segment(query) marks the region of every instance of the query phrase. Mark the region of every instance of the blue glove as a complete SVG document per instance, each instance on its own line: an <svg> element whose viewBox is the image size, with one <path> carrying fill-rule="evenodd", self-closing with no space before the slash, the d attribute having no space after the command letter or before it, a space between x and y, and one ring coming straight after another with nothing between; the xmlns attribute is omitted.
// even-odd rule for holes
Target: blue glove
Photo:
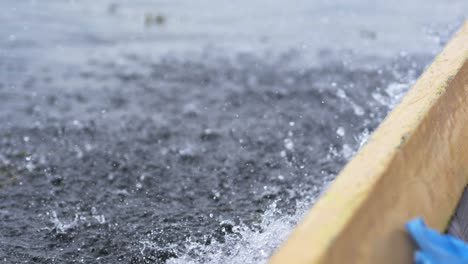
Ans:
<svg viewBox="0 0 468 264"><path fill-rule="evenodd" d="M441 234L435 230L426 227L422 219L419 217L406 222L406 228L409 233L417 244L419 248L414 255L414 264L468 264L468 245L459 239L449 234Z"/></svg>

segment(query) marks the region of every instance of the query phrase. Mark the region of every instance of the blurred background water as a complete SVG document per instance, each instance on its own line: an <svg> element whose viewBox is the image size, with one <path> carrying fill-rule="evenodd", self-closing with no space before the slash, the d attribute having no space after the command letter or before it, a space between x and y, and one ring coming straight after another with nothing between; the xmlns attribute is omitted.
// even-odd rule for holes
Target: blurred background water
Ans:
<svg viewBox="0 0 468 264"><path fill-rule="evenodd" d="M9 263L262 263L282 241L311 204L415 80L467 16L468 2L461 0L366 1L362 0L312 1L234 1L220 0L180 1L140 0L116 1L2 0L0 4L0 120L0 260Z"/></svg>
<svg viewBox="0 0 468 264"><path fill-rule="evenodd" d="M2 1L1 16L3 53L21 53L30 52L36 56L76 61L86 56L114 51L121 49L134 49L147 54L163 54L170 52L199 51L206 48L223 48L230 51L281 51L296 49L313 56L322 50L350 50L360 54L376 56L394 56L400 52L415 53L434 52L439 46L440 39L450 34L466 15L466 2L461 0L431 1L416 0L391 2L387 1L342 0L332 1L318 0L310 1L300 0L289 3L262 0L254 1L214 1L208 0L194 1L161 1L157 0L113 1L109 0L97 1L86 0L78 1L64 1L54 0L42 1L32 0L10 1Z"/></svg>

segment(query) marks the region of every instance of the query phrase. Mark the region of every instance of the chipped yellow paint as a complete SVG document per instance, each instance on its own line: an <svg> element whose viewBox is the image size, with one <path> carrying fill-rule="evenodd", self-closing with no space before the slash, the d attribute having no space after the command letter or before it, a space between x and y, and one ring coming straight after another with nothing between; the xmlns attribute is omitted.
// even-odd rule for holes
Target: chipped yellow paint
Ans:
<svg viewBox="0 0 468 264"><path fill-rule="evenodd" d="M404 229L404 223L413 217L422 216L428 225L439 230L444 230L454 210L468 179L468 21L467 21L389 115L371 136L367 143L353 158L270 260L271 264L348 263L411 263L414 246Z"/></svg>

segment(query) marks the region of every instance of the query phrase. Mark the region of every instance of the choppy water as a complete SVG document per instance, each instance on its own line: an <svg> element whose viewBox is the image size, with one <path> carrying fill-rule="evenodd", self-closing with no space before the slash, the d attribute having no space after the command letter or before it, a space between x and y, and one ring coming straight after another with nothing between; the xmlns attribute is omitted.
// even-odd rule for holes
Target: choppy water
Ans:
<svg viewBox="0 0 468 264"><path fill-rule="evenodd" d="M11 263L263 263L316 198L421 72L462 19L467 6L462 0L444 4L435 1L421 10L419 1L407 1L399 8L384 3L370 7L367 1L301 1L292 7L281 2L206 1L197 3L186 1L101 1L3 1L0 5L1 38L0 51L0 260ZM439 16L452 11L453 17Z"/></svg>

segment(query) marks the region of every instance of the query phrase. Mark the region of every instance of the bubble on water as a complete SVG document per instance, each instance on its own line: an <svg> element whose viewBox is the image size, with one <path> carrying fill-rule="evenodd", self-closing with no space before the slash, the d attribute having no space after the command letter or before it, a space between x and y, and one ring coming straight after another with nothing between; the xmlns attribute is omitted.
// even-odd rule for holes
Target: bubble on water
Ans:
<svg viewBox="0 0 468 264"><path fill-rule="evenodd" d="M219 199L221 197L221 193L217 190L213 190L212 193L212 198L215 200Z"/></svg>
<svg viewBox="0 0 468 264"><path fill-rule="evenodd" d="M183 160L184 160L188 161L197 159L199 156L199 150L195 147L197 146L190 144L188 144L182 148L181 147L178 151L179 157Z"/></svg>
<svg viewBox="0 0 468 264"><path fill-rule="evenodd" d="M193 103L189 103L185 105L184 104L182 111L185 114L183 115L193 116L197 116L200 112L200 107Z"/></svg>
<svg viewBox="0 0 468 264"><path fill-rule="evenodd" d="M289 138L285 138L287 139L284 139L284 146L287 150L292 151L294 149L294 145L293 141Z"/></svg>
<svg viewBox="0 0 468 264"><path fill-rule="evenodd" d="M112 172L108 174L107 177L109 181L113 181L115 178L115 173L112 173Z"/></svg>
<svg viewBox="0 0 468 264"><path fill-rule="evenodd" d="M359 116L365 115L363 114L365 113L363 108L353 102L352 103L353 109L355 114Z"/></svg>
<svg viewBox="0 0 468 264"><path fill-rule="evenodd" d="M73 120L72 123L73 125L79 128L82 128L83 126L83 124L78 120Z"/></svg>
<svg viewBox="0 0 468 264"><path fill-rule="evenodd" d="M31 172L37 167L31 162L27 162L26 165L26 169L30 172Z"/></svg>
<svg viewBox="0 0 468 264"><path fill-rule="evenodd" d="M340 98L345 99L347 98L346 93L341 89L340 88L337 92L337 96Z"/></svg>
<svg viewBox="0 0 468 264"><path fill-rule="evenodd" d="M343 137L345 134L345 130L344 128L340 126L340 127L337 128L336 133L338 136Z"/></svg>
<svg viewBox="0 0 468 264"><path fill-rule="evenodd" d="M76 152L76 157L79 159L83 158L83 152L76 144L74 147L75 154Z"/></svg>
<svg viewBox="0 0 468 264"><path fill-rule="evenodd" d="M93 145L89 143L85 143L84 147L85 151L89 152L94 149L94 146Z"/></svg>

